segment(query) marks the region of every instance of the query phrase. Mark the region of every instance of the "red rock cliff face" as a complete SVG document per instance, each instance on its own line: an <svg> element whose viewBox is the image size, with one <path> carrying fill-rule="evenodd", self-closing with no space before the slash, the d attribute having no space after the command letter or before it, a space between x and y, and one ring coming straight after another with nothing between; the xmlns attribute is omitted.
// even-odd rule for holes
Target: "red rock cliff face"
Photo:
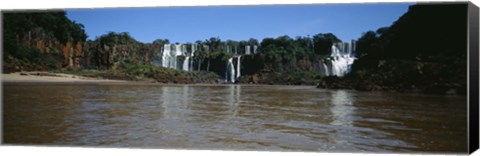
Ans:
<svg viewBox="0 0 480 156"><path fill-rule="evenodd" d="M63 67L76 68L80 68L81 66L81 62L83 55L83 43L79 42L74 45L73 46L72 42L67 42L66 44L62 45L61 44L62 50L62 54L64 58Z"/></svg>
<svg viewBox="0 0 480 156"><path fill-rule="evenodd" d="M83 57L83 42L78 42L74 44L70 41L64 44L60 43L59 41L52 37L47 35L41 29L30 32L26 36L22 37L21 42L24 46L32 48L33 47L38 48L41 53L45 55L56 53L60 53L63 58L63 62L61 62L62 67L77 68L81 68L81 61Z"/></svg>
<svg viewBox="0 0 480 156"><path fill-rule="evenodd" d="M81 67L81 61L83 57L83 48L82 43L78 42L76 45L74 50L75 54L73 59L74 61L73 63L75 68L77 68Z"/></svg>
<svg viewBox="0 0 480 156"><path fill-rule="evenodd" d="M83 42L72 43L74 42L70 41L64 44L60 43L57 39L50 35L40 28L37 28L29 31L29 33L22 37L22 44L28 47L35 47L39 49L42 54L46 55L54 53L60 53L63 58L62 67L77 68L81 68L81 60L83 56Z"/></svg>
<svg viewBox="0 0 480 156"><path fill-rule="evenodd" d="M64 46L63 44L62 50L62 54L64 58L64 61L62 65L62 66L66 67L64 66L71 66L71 63L70 65L71 59L69 58L71 58L70 54L73 52L71 52L72 50L72 46L70 42L67 42Z"/></svg>

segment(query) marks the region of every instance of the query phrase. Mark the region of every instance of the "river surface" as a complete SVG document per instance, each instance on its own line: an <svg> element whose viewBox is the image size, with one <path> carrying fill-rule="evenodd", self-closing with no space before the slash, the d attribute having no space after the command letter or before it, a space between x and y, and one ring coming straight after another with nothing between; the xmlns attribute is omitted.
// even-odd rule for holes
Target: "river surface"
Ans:
<svg viewBox="0 0 480 156"><path fill-rule="evenodd" d="M463 153L467 151L467 136L466 97L362 92L347 90L328 90L318 89L312 86L284 86L212 85L117 85L103 86L95 85L85 86L49 85L39 86L3 85L3 140L5 144L71 146L128 147L140 148L248 150L268 151L373 152L443 152Z"/></svg>

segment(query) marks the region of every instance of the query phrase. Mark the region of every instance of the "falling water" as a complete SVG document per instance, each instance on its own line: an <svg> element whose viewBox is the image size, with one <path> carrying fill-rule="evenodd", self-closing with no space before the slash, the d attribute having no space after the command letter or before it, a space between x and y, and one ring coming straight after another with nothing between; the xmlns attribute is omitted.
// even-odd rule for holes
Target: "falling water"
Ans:
<svg viewBox="0 0 480 156"><path fill-rule="evenodd" d="M328 67L326 64L327 63L322 63L325 73L325 76L329 76L330 74Z"/></svg>
<svg viewBox="0 0 480 156"><path fill-rule="evenodd" d="M181 44L165 44L162 50L163 51L162 55L161 62L162 67L177 69L187 71L192 71L193 67L193 60L195 51L197 45L191 43L191 49L189 50L187 49L187 45ZM241 76L241 56L237 52L237 47L227 47L228 52L233 53L236 55L228 60L226 72L225 74L226 82L235 82L235 80ZM253 47L254 54L258 47L255 45L252 47L248 44L245 48L245 54L250 55ZM178 56L184 56L185 58L183 62L178 62ZM203 45L206 50L208 51L208 46ZM236 63L236 65L233 64Z"/></svg>
<svg viewBox="0 0 480 156"><path fill-rule="evenodd" d="M181 53L183 53L181 54L186 56L187 54L187 46L185 45L181 45L182 49Z"/></svg>
<svg viewBox="0 0 480 156"><path fill-rule="evenodd" d="M233 63L233 57L228 59L226 76L226 80L231 82L232 83L236 82L235 81L235 71Z"/></svg>
<svg viewBox="0 0 480 156"><path fill-rule="evenodd" d="M245 53L246 55L250 55L250 46L248 45L246 46L245 47Z"/></svg>
<svg viewBox="0 0 480 156"><path fill-rule="evenodd" d="M346 43L339 43L332 45L331 50L331 56L330 54L331 59L330 61L331 65L331 69L328 69L324 63L325 72L326 71L325 75L329 76L330 75L339 76L343 76L349 72L352 64L353 64L354 60L356 59L354 55L353 56L354 47L352 47L353 43L352 41L352 44Z"/></svg>
<svg viewBox="0 0 480 156"><path fill-rule="evenodd" d="M182 50L182 45L180 44L176 44L175 47L175 56L178 56L183 55Z"/></svg>
<svg viewBox="0 0 480 156"><path fill-rule="evenodd" d="M170 44L165 44L163 49L162 60L162 67L170 67L170 62L171 54L170 56L171 51L171 47Z"/></svg>
<svg viewBox="0 0 480 156"><path fill-rule="evenodd" d="M191 56L193 59L194 54L196 49L195 50L196 46L197 45L193 44L191 46L190 58ZM193 60L189 60L191 61L190 64L189 68L192 70L193 70Z"/></svg>
<svg viewBox="0 0 480 156"><path fill-rule="evenodd" d="M240 76L240 70L241 60L240 62L241 56L238 56L237 59L237 68L236 72L237 70L236 77L237 78L241 77Z"/></svg>
<svg viewBox="0 0 480 156"><path fill-rule="evenodd" d="M183 61L183 65L182 69L185 71L189 71L189 66L190 56L186 56L184 62Z"/></svg>

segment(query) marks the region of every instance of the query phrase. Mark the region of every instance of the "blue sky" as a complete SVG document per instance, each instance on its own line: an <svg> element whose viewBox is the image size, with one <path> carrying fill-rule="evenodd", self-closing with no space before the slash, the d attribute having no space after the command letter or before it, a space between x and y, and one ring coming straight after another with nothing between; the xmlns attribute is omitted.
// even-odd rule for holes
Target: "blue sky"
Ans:
<svg viewBox="0 0 480 156"><path fill-rule="evenodd" d="M313 35L319 33L332 33L342 40L346 41L359 38L363 32L377 29L384 26L389 26L408 10L408 6L413 3L387 3L385 4L334 4L312 5L274 5L252 6L226 6L192 7L169 7L147 8L133 8L85 9L67 10L67 15L70 19L83 24L90 40L110 31L117 32L129 32L132 37L141 42L148 43L158 39L169 39L171 43L179 42L180 43L193 42L197 40L203 40L213 37L219 37L223 40L247 40L254 37L260 41L267 37L276 37L287 34L291 37Z"/></svg>

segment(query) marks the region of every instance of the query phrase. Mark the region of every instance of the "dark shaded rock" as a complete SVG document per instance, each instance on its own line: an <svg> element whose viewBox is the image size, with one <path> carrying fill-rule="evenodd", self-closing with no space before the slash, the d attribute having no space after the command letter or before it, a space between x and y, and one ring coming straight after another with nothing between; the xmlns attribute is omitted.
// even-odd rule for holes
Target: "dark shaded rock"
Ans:
<svg viewBox="0 0 480 156"><path fill-rule="evenodd" d="M256 74L255 74L251 76L251 81L250 82L254 84L258 84L259 83L259 79L260 79L258 75Z"/></svg>

